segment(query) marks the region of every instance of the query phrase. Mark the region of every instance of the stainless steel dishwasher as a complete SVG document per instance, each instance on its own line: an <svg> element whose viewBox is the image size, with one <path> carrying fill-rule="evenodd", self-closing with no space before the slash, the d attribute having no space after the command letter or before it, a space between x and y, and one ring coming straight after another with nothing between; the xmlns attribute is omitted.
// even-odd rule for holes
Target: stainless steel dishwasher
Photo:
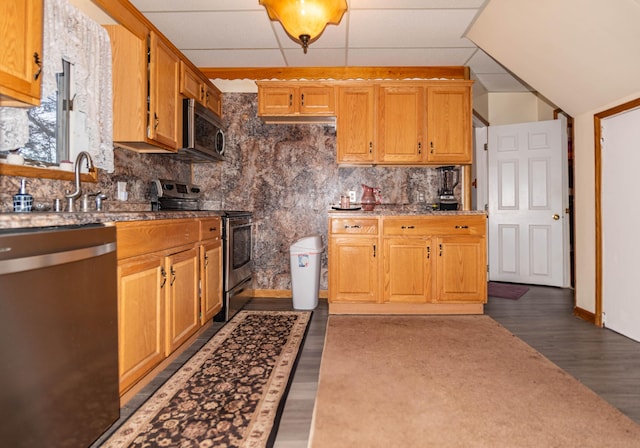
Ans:
<svg viewBox="0 0 640 448"><path fill-rule="evenodd" d="M0 404L3 417L0 421L0 441L3 446L20 447L86 447L102 434L119 416L117 320L116 228L100 225L83 225L32 229L0 229L0 364Z"/></svg>

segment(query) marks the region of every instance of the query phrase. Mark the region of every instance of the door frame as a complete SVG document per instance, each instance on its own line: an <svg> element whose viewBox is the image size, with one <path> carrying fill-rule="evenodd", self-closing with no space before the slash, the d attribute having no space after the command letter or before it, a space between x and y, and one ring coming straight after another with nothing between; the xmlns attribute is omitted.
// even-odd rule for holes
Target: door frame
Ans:
<svg viewBox="0 0 640 448"><path fill-rule="evenodd" d="M596 230L595 265L595 324L601 328L603 325L602 313L603 287L603 254L602 215L602 157L601 130L602 120L640 107L640 98L638 98L598 113L594 115L595 165L595 226Z"/></svg>

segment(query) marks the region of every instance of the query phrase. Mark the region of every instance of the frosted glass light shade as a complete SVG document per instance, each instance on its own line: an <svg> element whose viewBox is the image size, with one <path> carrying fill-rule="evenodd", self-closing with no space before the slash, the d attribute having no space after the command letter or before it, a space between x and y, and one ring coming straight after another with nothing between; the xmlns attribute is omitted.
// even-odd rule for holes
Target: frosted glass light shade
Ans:
<svg viewBox="0 0 640 448"><path fill-rule="evenodd" d="M259 0L259 4L265 7L271 20L279 21L289 36L302 45L306 54L308 44L316 40L323 32L327 24L338 24L347 8L346 0Z"/></svg>

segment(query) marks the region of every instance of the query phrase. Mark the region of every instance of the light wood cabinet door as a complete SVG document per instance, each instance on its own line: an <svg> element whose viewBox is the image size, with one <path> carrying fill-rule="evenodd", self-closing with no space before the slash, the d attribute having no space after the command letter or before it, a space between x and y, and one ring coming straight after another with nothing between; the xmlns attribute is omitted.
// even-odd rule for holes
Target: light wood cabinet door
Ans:
<svg viewBox="0 0 640 448"><path fill-rule="evenodd" d="M335 90L333 86L319 83L273 82L258 82L258 116L287 117L319 117L335 115Z"/></svg>
<svg viewBox="0 0 640 448"><path fill-rule="evenodd" d="M467 302L486 303L487 295L486 262L486 242L484 237L470 236L443 236L437 238L435 250L436 260L436 291L437 302L452 302L463 303Z"/></svg>
<svg viewBox="0 0 640 448"><path fill-rule="evenodd" d="M362 302L373 303L377 301L378 281L378 266L379 250L377 237L359 236L334 236L330 238L329 257L329 302Z"/></svg>
<svg viewBox="0 0 640 448"><path fill-rule="evenodd" d="M383 298L384 302L415 303L426 303L432 301L432 269L431 238L384 238L384 293Z"/></svg>
<svg viewBox="0 0 640 448"><path fill-rule="evenodd" d="M178 122L182 109L178 107L179 101L178 95L179 85L179 58L167 44L156 33L150 32L150 47L149 86L150 90L149 103L149 118L150 122L148 128L149 138L177 150L179 137L181 137Z"/></svg>
<svg viewBox="0 0 640 448"><path fill-rule="evenodd" d="M167 356L188 339L199 328L199 281L198 254L196 248L188 250L166 257L165 266L167 275L166 306L166 334L165 355Z"/></svg>
<svg viewBox="0 0 640 448"><path fill-rule="evenodd" d="M427 161L435 163L467 164L472 163L472 135L471 98L470 86L442 86L440 87L427 87Z"/></svg>
<svg viewBox="0 0 640 448"><path fill-rule="evenodd" d="M374 86L338 87L337 136L337 163L348 163L373 162L375 158L374 138L375 112L374 107L375 101Z"/></svg>
<svg viewBox="0 0 640 448"><path fill-rule="evenodd" d="M201 310L201 325L203 325L222 309L222 247L221 240L217 239L201 244L200 249L200 271L201 293L201 302L200 306Z"/></svg>
<svg viewBox="0 0 640 448"><path fill-rule="evenodd" d="M189 66L182 61L180 61L180 93L185 97L194 99L203 104L205 100L205 93L204 84L199 75L192 70Z"/></svg>
<svg viewBox="0 0 640 448"><path fill-rule="evenodd" d="M120 394L124 392L164 359L164 333L165 327L164 312L165 308L164 293L167 281L163 266L163 257L152 255L145 255L118 262L118 290L119 366Z"/></svg>
<svg viewBox="0 0 640 448"><path fill-rule="evenodd" d="M259 115L290 115L295 113L297 102L295 101L296 89L292 86L259 86L258 101L258 111Z"/></svg>
<svg viewBox="0 0 640 448"><path fill-rule="evenodd" d="M222 117L222 96L220 91L209 85L205 83L204 87L205 103L206 107L219 117Z"/></svg>
<svg viewBox="0 0 640 448"><path fill-rule="evenodd" d="M40 85L41 81L40 70L42 59L43 11L43 0L1 0L0 9L0 105L17 107L24 106L36 106L40 104Z"/></svg>
<svg viewBox="0 0 640 448"><path fill-rule="evenodd" d="M335 92L333 87L329 86L300 86L298 90L298 105L300 114L305 115L312 115L316 116L323 115L335 115Z"/></svg>
<svg viewBox="0 0 640 448"><path fill-rule="evenodd" d="M424 124L424 88L420 86L383 85L378 88L378 135L377 160L386 163L418 163L423 161L423 140Z"/></svg>

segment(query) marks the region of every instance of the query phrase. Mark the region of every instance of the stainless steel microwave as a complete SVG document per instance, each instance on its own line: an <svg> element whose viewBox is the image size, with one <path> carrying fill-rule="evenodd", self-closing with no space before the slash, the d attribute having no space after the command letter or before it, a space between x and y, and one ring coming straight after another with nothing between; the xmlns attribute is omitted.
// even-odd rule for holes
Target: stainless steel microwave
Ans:
<svg viewBox="0 0 640 448"><path fill-rule="evenodd" d="M193 162L205 162L220 161L224 159L223 157L225 149L225 137L223 125L220 119L210 110L193 99L183 99L183 146L178 153L179 158Z"/></svg>

